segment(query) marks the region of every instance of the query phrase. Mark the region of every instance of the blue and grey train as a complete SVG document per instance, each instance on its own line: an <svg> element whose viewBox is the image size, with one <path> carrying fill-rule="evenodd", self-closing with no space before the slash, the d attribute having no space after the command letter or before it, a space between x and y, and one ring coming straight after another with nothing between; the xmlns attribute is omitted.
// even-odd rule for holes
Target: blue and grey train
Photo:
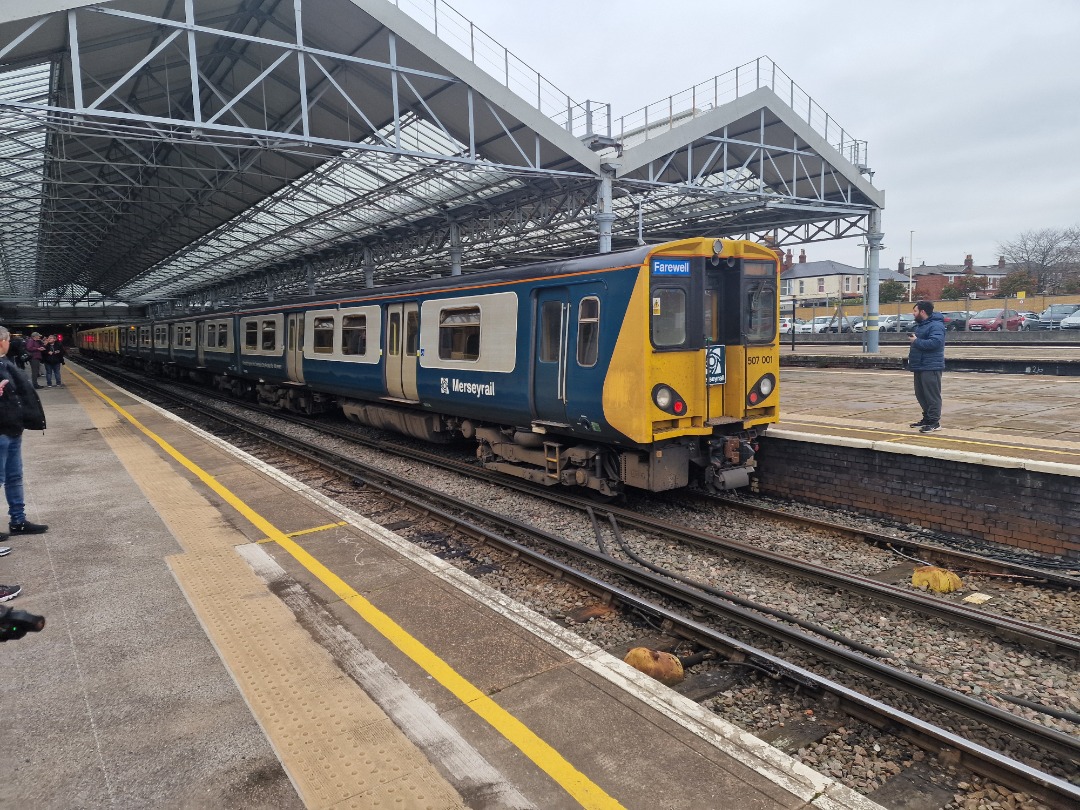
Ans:
<svg viewBox="0 0 1080 810"><path fill-rule="evenodd" d="M308 414L340 409L350 420L432 441L473 439L482 465L543 484L584 487L612 496L629 487L657 492L697 484L716 490L746 486L754 467L758 437L779 417L778 258L774 251L749 241L695 238L618 252L361 290L354 293L90 329L76 335L80 351L173 377L206 382L233 395Z"/></svg>

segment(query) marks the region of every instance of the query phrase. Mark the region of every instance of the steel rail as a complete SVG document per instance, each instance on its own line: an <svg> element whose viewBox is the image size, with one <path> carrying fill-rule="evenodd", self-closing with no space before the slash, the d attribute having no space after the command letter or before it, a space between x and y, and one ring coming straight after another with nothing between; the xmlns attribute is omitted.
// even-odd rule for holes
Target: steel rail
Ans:
<svg viewBox="0 0 1080 810"><path fill-rule="evenodd" d="M542 487L494 472L389 442L370 440L351 430L267 408L254 407L258 411L292 423L475 478L506 488L510 488L566 506L613 516L623 524L645 532L655 533L714 552L718 550L861 596L895 605L944 621L961 624L998 637L1080 661L1080 636L982 610L953 604L941 599L926 596L863 576L841 572L783 554L645 516L631 510L585 499L557 489ZM709 498L710 502L721 502L775 518L862 538L874 538L899 544L906 542L812 518L804 518L768 508L742 504L727 498ZM1047 579L1070 580L1038 569L1009 566ZM205 394L203 389L191 385L192 390ZM1068 585L1076 588L1080 583L1074 579ZM969 559L983 562L982 558L965 555ZM233 403L251 407L250 403Z"/></svg>
<svg viewBox="0 0 1080 810"><path fill-rule="evenodd" d="M978 566L989 572L1015 575L1024 579L1059 587L1080 589L1080 577L1070 576L1023 564L998 560L962 551L907 538L896 538L888 535L805 516L791 514L782 510L742 501L736 498L696 493L700 497L710 502L718 502L750 513L765 515L779 520L826 530L861 540L877 547L944 560L963 566Z"/></svg>
<svg viewBox="0 0 1080 810"><path fill-rule="evenodd" d="M485 530L448 512L440 506L481 516L484 520L508 530L523 533L550 546L584 559L637 585L702 610L712 610L752 630L787 642L822 659L933 703L941 707L1024 740L1043 750L1053 752L1069 761L1080 762L1080 739L1021 717L826 641L818 639L715 598L696 590L647 573L603 553L522 522L440 492L428 486L371 466L302 440L279 436L264 426L200 402L198 412L336 472L380 489L388 495L409 492L422 496L429 503L421 505L413 497L399 498L405 504L425 514L437 515L479 538L488 538ZM191 407L177 395L158 391L165 395Z"/></svg>

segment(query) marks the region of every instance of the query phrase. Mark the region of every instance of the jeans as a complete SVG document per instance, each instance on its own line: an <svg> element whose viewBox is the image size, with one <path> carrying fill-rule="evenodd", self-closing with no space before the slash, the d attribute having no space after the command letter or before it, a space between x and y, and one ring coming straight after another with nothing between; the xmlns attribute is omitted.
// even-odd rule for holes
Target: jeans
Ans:
<svg viewBox="0 0 1080 810"><path fill-rule="evenodd" d="M941 384L942 376L942 370L914 372L914 385L916 397L922 409L923 421L930 424L939 424L942 406Z"/></svg>
<svg viewBox="0 0 1080 810"><path fill-rule="evenodd" d="M47 385L52 385L55 377L55 385L61 385L61 364L44 363L46 382Z"/></svg>
<svg viewBox="0 0 1080 810"><path fill-rule="evenodd" d="M0 475L9 509L10 523L15 524L25 522L25 513L23 475L23 463L21 455L22 437L12 437L0 434Z"/></svg>

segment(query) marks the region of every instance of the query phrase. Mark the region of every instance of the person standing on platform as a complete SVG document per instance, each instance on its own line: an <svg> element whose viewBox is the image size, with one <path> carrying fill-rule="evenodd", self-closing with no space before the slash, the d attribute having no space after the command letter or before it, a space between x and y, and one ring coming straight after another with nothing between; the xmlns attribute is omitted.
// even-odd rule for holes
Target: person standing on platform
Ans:
<svg viewBox="0 0 1080 810"><path fill-rule="evenodd" d="M33 523L26 520L24 498L22 448L22 436L24 429L45 430L46 422L41 402L33 386L6 356L10 343L10 332L0 325L0 476L9 509L9 532L13 535L41 534L49 530L47 525ZM8 535L0 533L0 541L7 539Z"/></svg>
<svg viewBox="0 0 1080 810"><path fill-rule="evenodd" d="M46 387L52 387L54 379L57 387L63 387L60 368L64 361L64 350L62 344L57 341L56 335L48 335L41 351L41 356L45 369Z"/></svg>
<svg viewBox="0 0 1080 810"><path fill-rule="evenodd" d="M913 309L915 321L914 331L909 334L910 343L908 367L914 374L914 387L917 400L922 409L922 418L909 426L920 429L920 433L931 433L940 429L940 419L942 407L941 382L945 363L944 357L946 326L942 314L934 312L933 302L919 301Z"/></svg>
<svg viewBox="0 0 1080 810"><path fill-rule="evenodd" d="M25 347L26 351L29 355L29 361L31 369L30 380L35 388L42 388L39 382L41 374L41 365L43 344L41 338L41 334L37 332L33 332L30 337L25 343Z"/></svg>

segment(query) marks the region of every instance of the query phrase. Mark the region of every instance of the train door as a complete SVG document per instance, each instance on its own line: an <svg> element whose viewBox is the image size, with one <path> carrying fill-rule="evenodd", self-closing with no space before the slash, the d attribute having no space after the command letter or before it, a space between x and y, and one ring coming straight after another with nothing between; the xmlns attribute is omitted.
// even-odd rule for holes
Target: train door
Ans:
<svg viewBox="0 0 1080 810"><path fill-rule="evenodd" d="M741 369L744 353L739 311L741 275L736 262L729 266L723 261L719 267L707 267L705 280L704 309L704 327L706 346L706 367L705 372L708 395L708 421L712 424L736 420L725 417L725 388L728 381L728 368ZM732 412L741 415L743 409L739 408ZM735 375L742 380L741 371Z"/></svg>
<svg viewBox="0 0 1080 810"><path fill-rule="evenodd" d="M286 361L288 378L293 382L304 383L303 359L304 343L304 313L293 313L288 315L287 326Z"/></svg>
<svg viewBox="0 0 1080 810"><path fill-rule="evenodd" d="M567 363L569 354L571 307L569 288L564 287L540 289L536 299L536 317L534 321L537 325L533 350L533 406L534 416L537 421L563 424L567 424Z"/></svg>
<svg viewBox="0 0 1080 810"><path fill-rule="evenodd" d="M209 327L209 321L197 322L195 332L197 362L197 366L201 367L205 367L206 363L205 358L205 351L208 337L207 334Z"/></svg>
<svg viewBox="0 0 1080 810"><path fill-rule="evenodd" d="M385 375L387 392L389 397L415 402L419 400L417 388L417 358L419 347L419 311L417 303L409 303L391 304L387 306L386 350L385 357Z"/></svg>

